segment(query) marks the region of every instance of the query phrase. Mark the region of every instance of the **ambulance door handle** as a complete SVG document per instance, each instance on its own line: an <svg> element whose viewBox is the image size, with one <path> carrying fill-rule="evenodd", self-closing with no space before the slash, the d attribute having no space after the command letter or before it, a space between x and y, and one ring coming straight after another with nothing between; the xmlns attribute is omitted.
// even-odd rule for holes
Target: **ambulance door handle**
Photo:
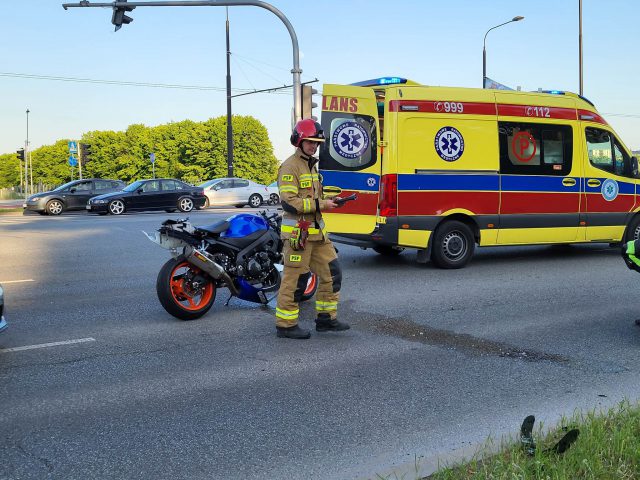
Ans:
<svg viewBox="0 0 640 480"><path fill-rule="evenodd" d="M596 179L588 179L587 184L590 187L597 187L601 185L601 184L600 180Z"/></svg>
<svg viewBox="0 0 640 480"><path fill-rule="evenodd" d="M571 187L576 185L576 180L573 178L565 178L562 180L562 184L567 187Z"/></svg>
<svg viewBox="0 0 640 480"><path fill-rule="evenodd" d="M323 198L332 197L339 195L342 191L342 188L341 188L337 186L324 186L323 189Z"/></svg>

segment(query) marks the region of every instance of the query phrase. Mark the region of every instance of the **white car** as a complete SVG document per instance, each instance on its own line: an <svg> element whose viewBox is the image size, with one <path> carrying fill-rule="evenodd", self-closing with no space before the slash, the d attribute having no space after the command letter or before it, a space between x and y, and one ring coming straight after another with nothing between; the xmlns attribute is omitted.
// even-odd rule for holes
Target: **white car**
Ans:
<svg viewBox="0 0 640 480"><path fill-rule="evenodd" d="M279 190L278 186L277 181L275 181L266 187L269 194L269 199L271 204L275 205L279 203L280 201L279 194Z"/></svg>
<svg viewBox="0 0 640 480"><path fill-rule="evenodd" d="M257 183L249 180L238 178L218 178L200 184L199 187L202 187L207 198L204 207L215 206L227 206L232 205L240 208L246 205L253 207L258 207L264 202L269 199L269 193L266 186Z"/></svg>

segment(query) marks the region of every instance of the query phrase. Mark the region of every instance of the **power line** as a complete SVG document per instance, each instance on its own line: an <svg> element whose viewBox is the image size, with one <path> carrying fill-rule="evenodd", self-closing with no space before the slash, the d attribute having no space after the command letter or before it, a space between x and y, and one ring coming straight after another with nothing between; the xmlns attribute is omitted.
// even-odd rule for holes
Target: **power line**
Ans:
<svg viewBox="0 0 640 480"><path fill-rule="evenodd" d="M601 114L604 116L612 116L628 118L640 118L640 114L628 114L614 113L610 113L602 112Z"/></svg>
<svg viewBox="0 0 640 480"><path fill-rule="evenodd" d="M70 82L129 86L153 88L211 91L225 92L226 88L222 87L195 85L172 84L111 80L85 78L30 74L10 72L0 72L0 77L23 78L39 80L44 80ZM291 93L280 90L271 90L267 89L263 90L232 88L235 92L269 93L283 95L291 95ZM599 112L605 116L609 116L627 118L640 119L640 114L615 113ZM267 76L266 72L260 70L245 60L245 62ZM242 58L239 54L234 54L235 57ZM242 70L239 64L236 61L236 65Z"/></svg>
<svg viewBox="0 0 640 480"><path fill-rule="evenodd" d="M116 85L141 87L192 90L225 92L226 88L222 87L206 86L171 84L111 80L70 77L66 77L46 75L29 74L9 72L0 72L0 77L25 78L39 80L61 81L68 82ZM251 92L255 90L234 88L236 92ZM290 95L290 93L280 91L272 92L282 95Z"/></svg>

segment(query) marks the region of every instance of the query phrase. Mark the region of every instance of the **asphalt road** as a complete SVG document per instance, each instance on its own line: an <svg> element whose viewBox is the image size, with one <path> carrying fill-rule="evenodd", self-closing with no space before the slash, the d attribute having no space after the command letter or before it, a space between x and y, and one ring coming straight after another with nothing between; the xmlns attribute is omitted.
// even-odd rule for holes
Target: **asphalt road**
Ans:
<svg viewBox="0 0 640 480"><path fill-rule="evenodd" d="M412 471L416 458L424 474L437 456L471 451L488 437L516 432L522 419L530 413L549 425L578 408L609 407L625 397L636 401L640 396L639 366L640 330L632 321L640 315L637 299L640 276L625 267L617 251L603 246L481 248L467 269L447 271L416 263L412 251L390 259L349 246L339 246L344 275L340 318L353 324L347 333L314 334L309 342L279 339L275 337L274 306L260 307L233 299L227 307L221 290L212 310L201 321L181 322L164 312L155 295L155 278L169 254L148 241L139 230L155 230L168 213L97 217L80 213L56 217L0 215L0 283L4 284L9 328L0 338L0 479L154 478L161 479L359 479ZM205 224L239 211L235 209L193 212L192 221ZM302 307L303 326L311 327L314 307L312 301ZM82 342L20 350L11 348L77 340Z"/></svg>

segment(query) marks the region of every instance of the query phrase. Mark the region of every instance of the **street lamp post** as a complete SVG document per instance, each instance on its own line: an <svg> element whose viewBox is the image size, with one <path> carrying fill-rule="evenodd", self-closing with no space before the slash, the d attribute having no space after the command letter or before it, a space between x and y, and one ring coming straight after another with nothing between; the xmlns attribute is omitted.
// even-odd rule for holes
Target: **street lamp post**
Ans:
<svg viewBox="0 0 640 480"><path fill-rule="evenodd" d="M524 19L524 16L516 16L511 20L495 26L489 29L485 34L483 42L483 79L482 88L485 89L486 77L486 37L490 31L513 22L516 22Z"/></svg>
<svg viewBox="0 0 640 480"><path fill-rule="evenodd" d="M26 114L26 129L25 152L25 179L24 177L25 183L25 199L28 195L28 176L29 168L28 170L29 164L29 115L30 111L27 107Z"/></svg>

